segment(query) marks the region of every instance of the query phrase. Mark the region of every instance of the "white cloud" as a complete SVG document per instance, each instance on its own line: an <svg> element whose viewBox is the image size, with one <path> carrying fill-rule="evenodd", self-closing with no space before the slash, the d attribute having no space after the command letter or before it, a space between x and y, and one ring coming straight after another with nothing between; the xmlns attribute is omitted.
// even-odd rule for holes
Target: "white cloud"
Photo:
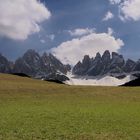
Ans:
<svg viewBox="0 0 140 140"><path fill-rule="evenodd" d="M0 0L0 36L4 36L15 40L23 40L27 39L29 35L40 31L40 28L39 23L43 22L43 21L48 19L51 15L50 11L41 3L37 0Z"/></svg>
<svg viewBox="0 0 140 140"><path fill-rule="evenodd" d="M52 42L55 38L55 35L53 34L51 34L47 36Z"/></svg>
<svg viewBox="0 0 140 140"><path fill-rule="evenodd" d="M111 19L115 17L114 16L110 11L108 11L103 19L103 21L106 21Z"/></svg>
<svg viewBox="0 0 140 140"><path fill-rule="evenodd" d="M122 40L120 39L116 39L108 33L93 33L89 35L86 35L80 38L76 38L69 41L64 42L57 47L52 49L52 53L65 64L67 64L68 63L73 65L77 63L78 61L83 59L84 55L88 54L90 57L94 57L98 51L99 52L102 54L105 50L110 50L110 52L114 52L113 51L117 52L124 44Z"/></svg>
<svg viewBox="0 0 140 140"><path fill-rule="evenodd" d="M122 0L109 0L111 4L119 4L121 1Z"/></svg>
<svg viewBox="0 0 140 140"><path fill-rule="evenodd" d="M93 33L94 31L95 33L95 29L83 28L79 28L71 31L70 29L68 32L71 36L81 36Z"/></svg>
<svg viewBox="0 0 140 140"><path fill-rule="evenodd" d="M120 16L121 20L127 20L131 19L135 21L136 21L140 20L140 0L125 0L124 2L120 4L119 9L120 9L120 13L121 15Z"/></svg>
<svg viewBox="0 0 140 140"><path fill-rule="evenodd" d="M113 29L109 27L108 30L108 34L111 35L114 33Z"/></svg>

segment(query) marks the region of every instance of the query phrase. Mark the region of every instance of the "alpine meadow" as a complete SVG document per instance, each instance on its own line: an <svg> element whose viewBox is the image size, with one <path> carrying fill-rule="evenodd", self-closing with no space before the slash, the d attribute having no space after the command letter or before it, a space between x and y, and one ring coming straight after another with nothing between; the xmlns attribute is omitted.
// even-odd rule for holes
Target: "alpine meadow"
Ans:
<svg viewBox="0 0 140 140"><path fill-rule="evenodd" d="M139 92L140 88L113 87L103 87L81 86L70 86L37 80L15 76L2 74L0 76L0 139L9 140L75 140L135 140L139 140L140 136L140 96Z"/></svg>

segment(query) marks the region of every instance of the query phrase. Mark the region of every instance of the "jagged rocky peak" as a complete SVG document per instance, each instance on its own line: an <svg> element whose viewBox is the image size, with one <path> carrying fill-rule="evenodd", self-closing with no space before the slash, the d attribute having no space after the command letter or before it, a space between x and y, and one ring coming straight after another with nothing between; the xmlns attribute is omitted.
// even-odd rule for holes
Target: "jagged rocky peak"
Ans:
<svg viewBox="0 0 140 140"><path fill-rule="evenodd" d="M85 55L82 61L83 62L79 61L74 67L73 70L73 74L82 75L86 74L87 71L90 67L92 63L93 59L94 58L90 58L89 55Z"/></svg>
<svg viewBox="0 0 140 140"><path fill-rule="evenodd" d="M77 61L79 62L74 66L81 67L82 65L81 61Z"/></svg>
<svg viewBox="0 0 140 140"><path fill-rule="evenodd" d="M72 73L78 75L83 75L83 66L81 62L79 61L73 68Z"/></svg>
<svg viewBox="0 0 140 140"><path fill-rule="evenodd" d="M112 52L112 60L116 60L123 59L124 60L123 56L118 54L117 52Z"/></svg>
<svg viewBox="0 0 140 140"><path fill-rule="evenodd" d="M111 59L111 56L109 50L107 50L103 53L102 57L102 61L105 63L110 63Z"/></svg>
<svg viewBox="0 0 140 140"><path fill-rule="evenodd" d="M11 71L11 62L8 61L6 57L4 57L1 53L0 56L0 73L10 73Z"/></svg>
<svg viewBox="0 0 140 140"><path fill-rule="evenodd" d="M39 60L40 59L40 55L34 50L31 49L29 50L28 51L24 53L23 58L27 60L34 60L32 61L36 60Z"/></svg>
<svg viewBox="0 0 140 140"><path fill-rule="evenodd" d="M95 59L101 59L101 54L98 52L95 57Z"/></svg>
<svg viewBox="0 0 140 140"><path fill-rule="evenodd" d="M97 75L99 72L100 66L99 68L99 63L101 63L101 58L102 58L100 54L101 53L97 53L94 59L89 57L88 55L85 55L83 60L81 63L80 61L74 66L73 70L73 74L80 75ZM96 68L96 72L95 70Z"/></svg>
<svg viewBox="0 0 140 140"><path fill-rule="evenodd" d="M124 69L124 71L128 73L129 72L135 71L134 70L136 66L136 62L130 59L128 59L125 64Z"/></svg>
<svg viewBox="0 0 140 140"><path fill-rule="evenodd" d="M15 62L14 68L13 71L15 73L23 73L31 76L35 76L36 73L41 70L41 65L42 65L41 61L40 56L35 50L31 50L31 49L26 52L24 54L21 58L18 58Z"/></svg>
<svg viewBox="0 0 140 140"><path fill-rule="evenodd" d="M118 54L119 53L113 52L112 53L112 57L110 67L109 71L110 69L110 73L115 74L113 75L117 75L123 73L124 71L125 60L124 60L123 56Z"/></svg>
<svg viewBox="0 0 140 140"><path fill-rule="evenodd" d="M42 56L42 57L47 58L49 57L47 56L49 56L47 52L44 52Z"/></svg>
<svg viewBox="0 0 140 140"><path fill-rule="evenodd" d="M67 70L65 65L64 65L55 57L51 54L44 53L41 57L35 50L29 50L23 55L24 56L16 60L14 67L14 73L24 73L31 76L35 77L37 74L37 76L40 75L46 75L52 73L57 73L58 70L60 72L66 74Z"/></svg>
<svg viewBox="0 0 140 140"><path fill-rule="evenodd" d="M135 71L140 71L140 58L136 63Z"/></svg>
<svg viewBox="0 0 140 140"><path fill-rule="evenodd" d="M113 52L112 53L112 63L119 64L119 66L120 66L124 65L125 61L122 55L117 54L119 53Z"/></svg>
<svg viewBox="0 0 140 140"><path fill-rule="evenodd" d="M49 54L45 52L42 56L43 57L41 57L44 62L44 63L48 63L51 64L49 63L54 62L55 64L56 61L60 63L60 61L55 57L51 54L49 52Z"/></svg>
<svg viewBox="0 0 140 140"><path fill-rule="evenodd" d="M85 55L83 61L83 63L89 62L90 60L90 59L89 55Z"/></svg>
<svg viewBox="0 0 140 140"><path fill-rule="evenodd" d="M131 66L136 64L136 62L130 59L129 58L126 62L127 65Z"/></svg>
<svg viewBox="0 0 140 140"><path fill-rule="evenodd" d="M128 71L128 70L131 71L128 69L133 69L130 67L131 68L126 68L130 66L128 65L131 65L129 60L126 64L125 61L122 55L117 54L119 53L114 52L113 51L111 55L109 51L110 50L106 50L101 57L100 53L97 53L94 59L92 58L91 60L88 56L87 58L87 54L84 58L84 61L78 63L74 68L74 69L73 73L79 75L79 74L82 75L97 76L101 76L106 74L117 75L125 72L125 70ZM89 64L87 68L87 65L83 65L85 61L85 60L89 62L90 62L90 66ZM138 61L137 64L137 65L140 66L140 65L138 65L139 63L140 64ZM140 69L140 67L136 67L138 68L136 69Z"/></svg>
<svg viewBox="0 0 140 140"><path fill-rule="evenodd" d="M82 60L83 68L84 66L87 70L89 68L91 64L91 60L89 56L90 55L85 55L83 61Z"/></svg>
<svg viewBox="0 0 140 140"><path fill-rule="evenodd" d="M68 66L70 65L66 65L62 64L62 62L55 57L55 56L50 53L49 52L48 58L49 56L49 60L52 66L56 69L58 70L56 71L59 71L65 74L70 70L68 69L72 69Z"/></svg>
<svg viewBox="0 0 140 140"><path fill-rule="evenodd" d="M44 53L43 54L41 58L44 65L46 66L50 64L49 56L46 52Z"/></svg>

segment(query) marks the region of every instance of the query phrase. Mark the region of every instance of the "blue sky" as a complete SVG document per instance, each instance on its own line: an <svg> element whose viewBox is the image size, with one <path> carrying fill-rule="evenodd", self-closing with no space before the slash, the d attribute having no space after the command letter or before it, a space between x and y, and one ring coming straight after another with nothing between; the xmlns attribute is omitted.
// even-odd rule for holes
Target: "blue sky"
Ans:
<svg viewBox="0 0 140 140"><path fill-rule="evenodd" d="M119 48L115 49L120 53L123 54L125 58L130 58L135 60L140 58L140 46L139 48L140 40L140 24L139 15L134 15L126 11L130 8L136 8L129 5L134 3L128 3L126 6L123 2L121 3L113 4L108 0L40 0L45 5L47 9L51 14L51 16L45 20L39 23L40 28L40 32L35 32L27 37L26 39L20 39L12 38L8 36L1 34L0 39L0 52L4 55L13 60L22 55L26 50L30 49L34 49L41 53L45 51L51 52L52 48L56 48L65 42L70 41L73 39L79 39L93 33L97 35L103 33L108 33L108 28L112 29L111 37L112 35L116 40L119 39L123 41L124 47L123 45ZM95 30L91 33L92 32L78 36L70 35L70 31L74 33L77 29L82 29ZM122 6L123 18L122 20L119 16L119 7ZM113 16L106 20L103 20L109 11ZM63 55L67 55L65 52L65 50ZM104 45L99 47L104 48ZM56 54L57 57L61 56ZM64 48L63 46L59 49ZM54 53L59 52L58 50ZM87 52L85 50L85 55ZM132 1L138 1L134 0ZM77 54L78 56L78 51Z"/></svg>

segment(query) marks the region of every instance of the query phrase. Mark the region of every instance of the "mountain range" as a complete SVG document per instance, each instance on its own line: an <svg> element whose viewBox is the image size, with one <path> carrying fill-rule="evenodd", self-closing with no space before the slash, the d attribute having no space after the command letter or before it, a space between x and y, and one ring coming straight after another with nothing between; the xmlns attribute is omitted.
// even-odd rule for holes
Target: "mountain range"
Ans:
<svg viewBox="0 0 140 140"><path fill-rule="evenodd" d="M87 55L84 56L83 60L78 62L74 67L72 71L72 72L74 75L85 76L85 75L92 76L99 76L108 75L119 78L123 78L127 76L128 74L132 74L136 76L139 76L140 68L140 60L136 61L136 62L130 59L129 59L125 61L125 60L122 55L117 54L119 53L113 52L112 51L112 55L107 49L103 54L102 57L100 53L97 53L95 57L96 58L91 58Z"/></svg>
<svg viewBox="0 0 140 140"><path fill-rule="evenodd" d="M97 78L101 80L107 76L116 78L120 80L125 78L128 76L133 76L132 80L136 78L140 77L140 60L136 61L130 60L132 59L125 60L122 55L119 54L115 52L110 53L107 49L102 55L98 52L95 57L90 58L89 55L85 55L82 61L80 61L71 69L71 65L65 65L61 62L54 56L51 54L45 53L41 55L34 50L27 50L29 51L25 52L23 56L19 58L14 62L9 61L7 58L0 54L0 73L7 73L21 75L26 75L34 78L52 81L56 81L63 82L72 80L72 78L86 78L85 82L89 83L88 82L87 80L93 78L95 81ZM66 73L70 73L71 70L71 76L70 76ZM129 82L129 80L126 81Z"/></svg>
<svg viewBox="0 0 140 140"><path fill-rule="evenodd" d="M35 50L28 50L22 57L18 58L15 62L11 62L7 60L7 58L1 55L0 56L0 72L3 73L10 73L14 74L21 75L25 74L31 77L40 79L49 80L57 80L64 81L69 79L65 76L67 72L71 69L70 65L64 65L55 57L51 54L44 53L41 57Z"/></svg>

